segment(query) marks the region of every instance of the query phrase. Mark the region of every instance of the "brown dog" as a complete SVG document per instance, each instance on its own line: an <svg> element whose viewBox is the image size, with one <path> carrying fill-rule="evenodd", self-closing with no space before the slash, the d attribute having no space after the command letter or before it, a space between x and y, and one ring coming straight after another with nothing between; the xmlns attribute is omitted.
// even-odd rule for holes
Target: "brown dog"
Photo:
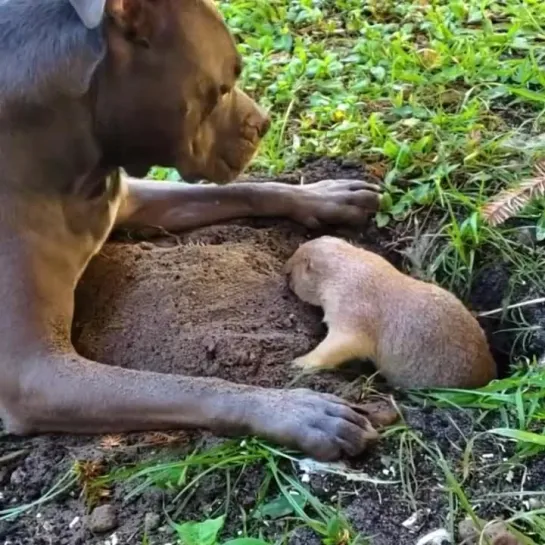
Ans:
<svg viewBox="0 0 545 545"><path fill-rule="evenodd" d="M333 368L352 359L372 359L381 373L393 386L408 388L439 387L481 387L496 377L496 368L485 336L477 321L454 295L435 285L414 279L400 272L379 255L356 247L343 240L334 237L324 236L301 245L285 265L291 289L305 302L323 307L328 333L325 339L311 352L296 359L294 363L306 371Z"/></svg>
<svg viewBox="0 0 545 545"><path fill-rule="evenodd" d="M40 432L108 432L197 426L231 434L255 434L302 450L319 459L334 459L345 453L357 455L376 434L364 413L337 398L304 390L269 390L217 380L132 371L89 361L76 354L70 340L75 287L88 263L116 227L160 226L169 230L181 230L246 216L283 216L313 227L322 224L358 224L378 207L377 187L357 181L324 182L294 187L273 183L193 186L126 179L119 174L118 166L140 177L154 164L178 168L184 178L222 183L234 180L252 158L269 125L268 115L235 85L243 65L232 37L212 0L12 0L0 3L0 246L2 313L0 321L0 414L8 431L21 434Z"/></svg>

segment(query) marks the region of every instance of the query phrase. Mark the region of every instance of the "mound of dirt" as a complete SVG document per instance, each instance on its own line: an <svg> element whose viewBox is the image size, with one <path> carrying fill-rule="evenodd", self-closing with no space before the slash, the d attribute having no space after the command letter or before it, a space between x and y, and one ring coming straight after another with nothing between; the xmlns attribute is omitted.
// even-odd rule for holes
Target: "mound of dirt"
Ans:
<svg viewBox="0 0 545 545"><path fill-rule="evenodd" d="M303 304L288 290L282 271L284 262L304 238L303 233L294 231L293 226L256 228L248 225L224 225L200 229L178 239L173 247L158 247L146 242L138 244L112 243L92 262L77 290L74 342L79 352L92 359L131 368L200 376L218 376L229 380L281 387L294 376L287 362L312 348L323 332L320 323L320 311Z"/></svg>
<svg viewBox="0 0 545 545"><path fill-rule="evenodd" d="M299 301L288 289L282 271L283 264L301 243L322 233L310 233L294 223L268 220L230 222L135 244L111 241L90 264L77 289L73 341L79 352L88 358L129 368L201 376L215 376L230 380L272 387L283 387L297 375L287 362L316 346L325 332L321 324L321 311ZM322 169L319 163L306 173L307 182L334 177L337 173ZM322 389L331 390L339 383L335 373L324 378L301 380L300 384L320 383ZM352 233L352 238L382 253L378 238ZM340 177L362 178L361 169L339 168ZM298 176L291 174L281 179L285 183L298 183Z"/></svg>

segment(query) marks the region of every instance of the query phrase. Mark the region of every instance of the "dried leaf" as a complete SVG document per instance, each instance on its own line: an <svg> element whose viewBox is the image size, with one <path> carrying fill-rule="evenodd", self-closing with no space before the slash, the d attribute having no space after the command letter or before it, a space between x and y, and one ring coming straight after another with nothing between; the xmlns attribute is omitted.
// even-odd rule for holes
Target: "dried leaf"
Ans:
<svg viewBox="0 0 545 545"><path fill-rule="evenodd" d="M79 483L88 506L92 507L101 499L106 498L110 496L110 491L107 486L100 484L100 477L104 476L106 470L105 465L102 461L93 460L76 461L75 468Z"/></svg>
<svg viewBox="0 0 545 545"><path fill-rule="evenodd" d="M145 435L143 441L143 445L153 445L155 446L172 444L181 440L182 434L170 434L159 432L154 432Z"/></svg>
<svg viewBox="0 0 545 545"><path fill-rule="evenodd" d="M100 446L105 449L111 449L118 448L124 445L124 438L120 435L105 435L100 442Z"/></svg>
<svg viewBox="0 0 545 545"><path fill-rule="evenodd" d="M538 197L545 196L545 160L535 165L536 175L520 184L519 186L502 191L486 204L481 210L482 217L489 225L496 226L501 224L513 217L532 200Z"/></svg>

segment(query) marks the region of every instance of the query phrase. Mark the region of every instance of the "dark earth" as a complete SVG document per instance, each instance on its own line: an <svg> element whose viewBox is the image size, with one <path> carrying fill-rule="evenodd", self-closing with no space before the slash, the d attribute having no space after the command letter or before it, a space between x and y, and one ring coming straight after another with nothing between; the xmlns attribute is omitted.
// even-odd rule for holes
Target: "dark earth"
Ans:
<svg viewBox="0 0 545 545"><path fill-rule="evenodd" d="M301 303L289 292L281 273L282 265L301 242L322 232L309 233L293 223L272 220L234 221L182 234L155 236L145 241L122 234L113 239L93 261L77 289L74 343L83 356L124 367L207 376L272 387L306 385L328 392L344 393L360 371L354 368L301 380L287 362L314 347L324 334L320 311ZM340 477L311 477L309 487L318 498L340 500L348 520L375 545L413 544L427 532L447 526L448 497L443 488L445 477L406 433L381 441L359 460L350 463L365 470L374 479L399 481L399 467L404 468L405 486L349 482ZM90 510L77 484L50 502L32 509L13 520L0 520L0 543L27 544L141 543L145 522L148 527L148 544L176 543L164 514L176 515L176 521L203 520L225 490L221 475L210 475L180 511L171 501L176 492L151 489L125 503L126 488L122 483L113 487L108 497L94 498L96 504L106 504L104 533L92 534L87 516ZM40 499L77 462L93 461L105 470L155 457L178 460L196 445L211 445L220 442L206 434L179 433L175 434L132 434L116 446L99 437L60 437L16 438L6 435L0 438L0 511ZM459 467L465 439L490 424L476 421L470 413L410 406L402 394L394 393L409 428L429 446L437 445L453 467ZM250 467L232 491L230 512L224 536L241 528L240 507L250 512L262 481L263 469ZM310 182L328 178L369 178L358 164L317 161L279 179L288 183ZM401 245L391 245L398 235L395 228L379 230L370 225L364 234L338 233L387 257L398 267L403 266ZM502 271L492 270L478 279L468 303L474 311L500 307L506 279ZM476 498L492 491L516 490L520 475L516 469L511 485L502 472L474 471L465 486ZM482 440L475 444L474 457L485 454L492 464L499 464L507 455L498 445ZM526 487L539 488L545 477L545 459L527 466ZM503 368L501 352L511 339L492 335L498 321L491 320L484 324ZM481 502L480 516L499 517L513 500L501 500L505 503ZM322 541L307 528L290 537L289 545L318 545ZM270 522L264 535L283 535L280 523ZM416 512L420 513L416 523L408 528L401 524ZM398 461L414 448L414 459Z"/></svg>

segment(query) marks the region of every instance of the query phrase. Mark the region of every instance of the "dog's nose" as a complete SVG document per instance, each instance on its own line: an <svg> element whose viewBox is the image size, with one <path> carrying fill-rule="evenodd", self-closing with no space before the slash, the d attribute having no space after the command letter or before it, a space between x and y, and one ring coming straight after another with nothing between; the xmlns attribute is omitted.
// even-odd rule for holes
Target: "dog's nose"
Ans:
<svg viewBox="0 0 545 545"><path fill-rule="evenodd" d="M261 123L258 129L258 133L260 138L263 138L267 133L271 125L271 118L267 115L265 115L261 122Z"/></svg>

